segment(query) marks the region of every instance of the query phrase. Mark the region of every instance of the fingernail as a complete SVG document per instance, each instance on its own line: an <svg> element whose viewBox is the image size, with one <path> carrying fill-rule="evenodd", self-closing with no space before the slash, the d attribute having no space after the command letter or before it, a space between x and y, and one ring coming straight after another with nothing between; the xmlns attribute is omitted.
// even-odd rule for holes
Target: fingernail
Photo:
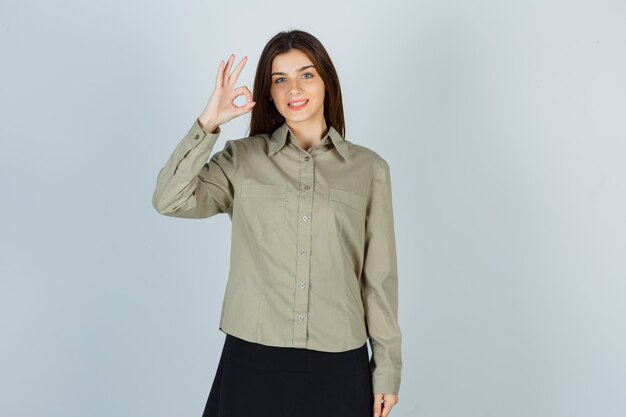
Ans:
<svg viewBox="0 0 626 417"><path fill-rule="evenodd" d="M379 414L378 413L374 413L374 417L379 417Z"/></svg>

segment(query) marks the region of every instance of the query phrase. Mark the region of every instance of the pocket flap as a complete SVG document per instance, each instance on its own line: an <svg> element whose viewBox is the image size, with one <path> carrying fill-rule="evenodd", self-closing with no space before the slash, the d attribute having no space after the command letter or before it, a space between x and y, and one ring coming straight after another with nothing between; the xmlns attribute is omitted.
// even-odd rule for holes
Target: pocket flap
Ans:
<svg viewBox="0 0 626 417"><path fill-rule="evenodd" d="M244 183L242 190L242 198L285 198L286 194L286 185L262 184Z"/></svg>
<svg viewBox="0 0 626 417"><path fill-rule="evenodd" d="M364 213L366 209L367 199L359 195L346 191L337 189L329 188L329 196L330 200L339 202L351 208Z"/></svg>

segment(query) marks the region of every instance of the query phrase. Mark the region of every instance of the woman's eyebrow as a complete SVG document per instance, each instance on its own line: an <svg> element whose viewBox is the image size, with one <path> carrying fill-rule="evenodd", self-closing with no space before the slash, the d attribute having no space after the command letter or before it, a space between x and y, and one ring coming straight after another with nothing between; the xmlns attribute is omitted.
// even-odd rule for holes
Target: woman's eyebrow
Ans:
<svg viewBox="0 0 626 417"><path fill-rule="evenodd" d="M300 72L306 69L311 67L315 67L315 65L306 65L308 66L304 66L297 70L297 72ZM277 75L286 75L286 73L282 72L274 72L270 74L272 75L270 76Z"/></svg>

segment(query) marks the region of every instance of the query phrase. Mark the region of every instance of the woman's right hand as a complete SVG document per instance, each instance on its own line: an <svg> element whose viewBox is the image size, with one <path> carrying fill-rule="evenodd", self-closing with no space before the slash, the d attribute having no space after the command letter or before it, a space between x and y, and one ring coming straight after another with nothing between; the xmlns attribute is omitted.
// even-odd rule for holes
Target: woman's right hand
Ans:
<svg viewBox="0 0 626 417"><path fill-rule="evenodd" d="M208 103L202 113L198 118L201 126L206 132L212 132L220 125L249 112L256 103L252 98L252 94L247 86L235 88L235 84L241 71L247 61L247 55L243 58L230 76L229 73L234 61L234 54L231 55L225 67L222 59L220 63L216 79L215 88L210 97ZM247 104L240 106L234 105L234 99L244 94L247 100Z"/></svg>

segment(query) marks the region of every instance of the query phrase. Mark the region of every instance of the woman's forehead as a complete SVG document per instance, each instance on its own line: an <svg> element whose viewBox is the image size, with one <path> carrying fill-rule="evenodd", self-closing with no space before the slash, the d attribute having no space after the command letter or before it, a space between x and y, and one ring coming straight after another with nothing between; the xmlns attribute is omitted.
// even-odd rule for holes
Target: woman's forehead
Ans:
<svg viewBox="0 0 626 417"><path fill-rule="evenodd" d="M314 64L305 53L299 50L292 50L288 52L278 55L273 59L272 64L272 72L276 71L281 72L295 72L302 69L307 66L311 66Z"/></svg>

